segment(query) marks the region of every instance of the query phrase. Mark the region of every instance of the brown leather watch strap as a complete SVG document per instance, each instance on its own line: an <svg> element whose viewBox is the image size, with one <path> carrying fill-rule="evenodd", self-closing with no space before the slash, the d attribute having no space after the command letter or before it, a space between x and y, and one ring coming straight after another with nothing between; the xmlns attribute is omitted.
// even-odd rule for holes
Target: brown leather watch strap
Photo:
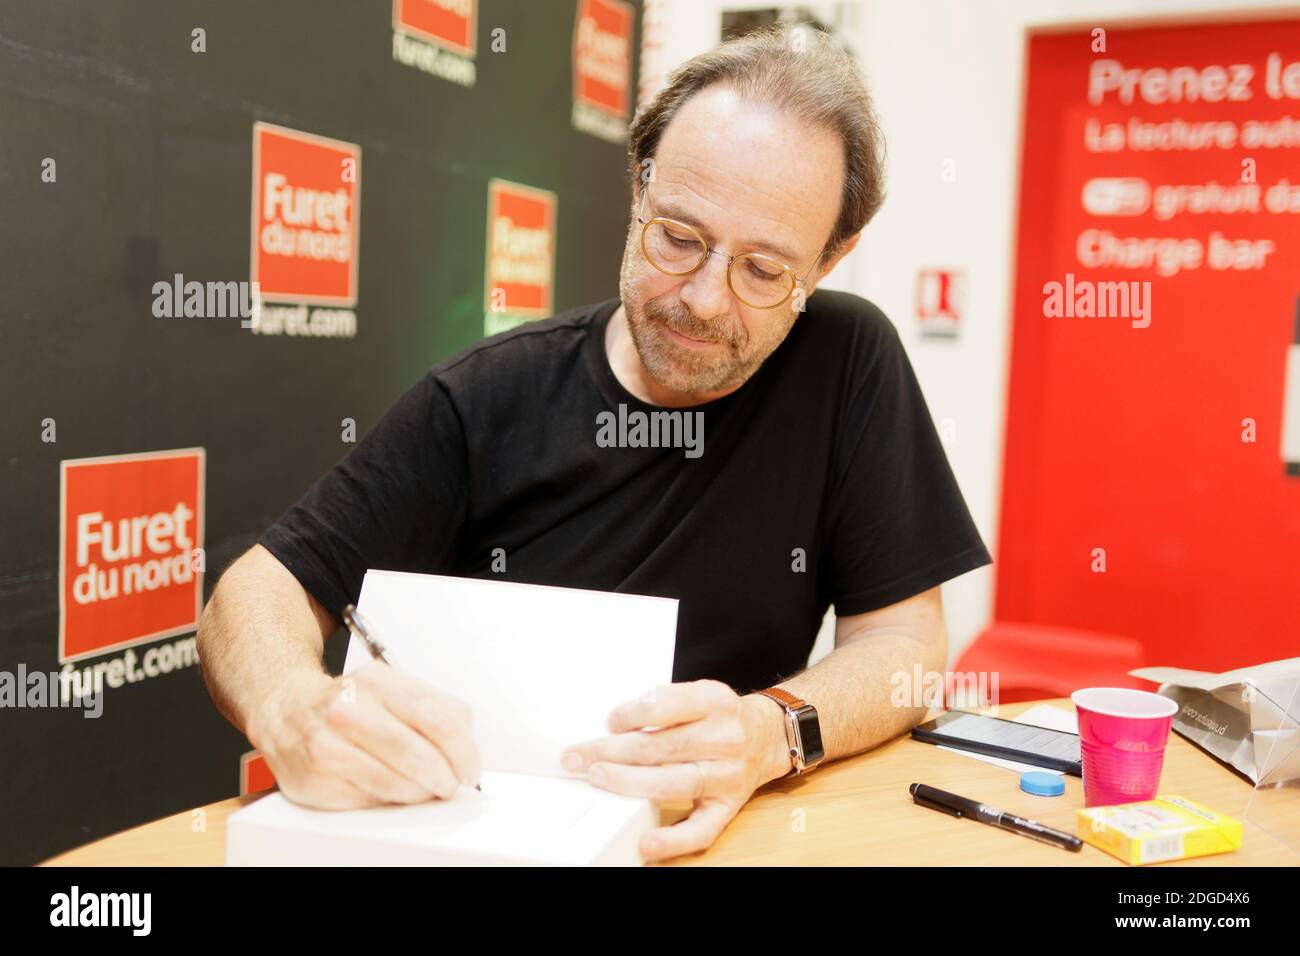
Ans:
<svg viewBox="0 0 1300 956"><path fill-rule="evenodd" d="M773 686L769 688L757 691L757 693L768 697L788 708L795 709L806 706L806 702L794 695L778 687Z"/></svg>

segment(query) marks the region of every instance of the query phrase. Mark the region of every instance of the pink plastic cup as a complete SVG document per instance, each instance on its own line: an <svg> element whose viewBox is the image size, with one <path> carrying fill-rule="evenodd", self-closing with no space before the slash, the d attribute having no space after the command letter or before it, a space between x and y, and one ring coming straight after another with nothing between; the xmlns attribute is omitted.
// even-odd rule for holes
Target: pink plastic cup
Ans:
<svg viewBox="0 0 1300 956"><path fill-rule="evenodd" d="M1081 749L1085 802L1087 807L1112 805L1150 800L1156 796L1172 720L1180 708L1176 701L1158 694L1134 689L1102 687L1077 690L1070 696L1077 710Z"/></svg>

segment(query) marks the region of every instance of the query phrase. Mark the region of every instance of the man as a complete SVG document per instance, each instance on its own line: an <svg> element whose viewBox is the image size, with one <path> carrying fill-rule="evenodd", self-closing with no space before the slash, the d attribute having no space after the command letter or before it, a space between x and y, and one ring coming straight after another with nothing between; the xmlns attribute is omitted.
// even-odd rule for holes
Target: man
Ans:
<svg viewBox="0 0 1300 956"><path fill-rule="evenodd" d="M575 742L563 765L600 788L695 806L687 819L646 835L639 849L648 860L692 852L710 845L757 788L775 778L875 746L910 729L925 709L891 705L892 674L943 670L948 652L938 585L990 561L956 486L920 391L892 324L872 305L852 295L813 289L850 249L881 202L883 144L856 65L819 35L803 48L776 31L726 44L686 64L635 121L631 137L632 209L617 298L489 338L434 368L223 577L201 621L199 640L205 676L216 704L269 760L284 793L300 802L329 809L447 797L479 774L467 705L376 662L359 672L352 701L321 668L322 647L369 566L676 597L680 606L673 683L615 709L603 739ZM610 415L676 411L700 423L690 448L680 427L677 448L611 440ZM836 607L835 651L804 670L825 609Z"/></svg>

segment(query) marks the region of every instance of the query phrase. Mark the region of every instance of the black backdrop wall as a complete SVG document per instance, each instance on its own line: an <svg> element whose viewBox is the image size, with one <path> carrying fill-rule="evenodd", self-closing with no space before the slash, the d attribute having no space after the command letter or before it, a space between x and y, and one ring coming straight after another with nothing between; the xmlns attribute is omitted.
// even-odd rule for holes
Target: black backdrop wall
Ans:
<svg viewBox="0 0 1300 956"><path fill-rule="evenodd" d="M0 303L3 382L0 565L0 863L27 863L135 824L234 795L248 744L211 707L193 653L194 611L225 568L428 367L498 327L614 295L630 197L623 165L639 6L616 0L7 0L0 10ZM244 283L257 276L264 305L224 317L252 287L186 283ZM102 684L95 706L76 691Z"/></svg>

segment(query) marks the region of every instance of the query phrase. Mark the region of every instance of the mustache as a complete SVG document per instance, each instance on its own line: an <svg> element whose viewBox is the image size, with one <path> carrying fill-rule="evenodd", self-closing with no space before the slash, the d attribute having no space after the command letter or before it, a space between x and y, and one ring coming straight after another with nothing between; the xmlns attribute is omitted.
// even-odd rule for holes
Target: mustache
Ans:
<svg viewBox="0 0 1300 956"><path fill-rule="evenodd" d="M735 345L739 344L735 330L726 325L717 322L701 320L688 309L671 307L666 308L657 303L646 303L646 310L652 318L662 322L671 330L687 337L703 340Z"/></svg>

